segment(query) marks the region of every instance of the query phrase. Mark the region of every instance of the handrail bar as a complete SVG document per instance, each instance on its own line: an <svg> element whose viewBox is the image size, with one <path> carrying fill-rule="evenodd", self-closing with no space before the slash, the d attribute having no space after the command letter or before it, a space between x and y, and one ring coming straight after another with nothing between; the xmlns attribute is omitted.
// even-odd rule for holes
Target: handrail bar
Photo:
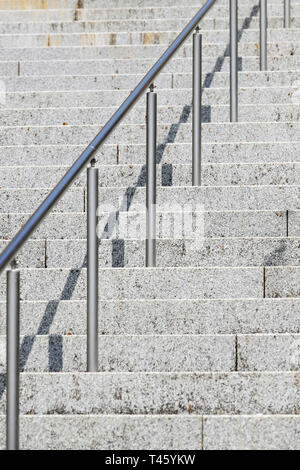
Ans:
<svg viewBox="0 0 300 470"><path fill-rule="evenodd" d="M158 60L146 74L136 87L107 122L88 146L70 168L38 208L32 215L3 251L0 256L0 273L13 258L25 242L55 204L91 159L94 153L98 148L103 143L118 124L153 81L158 74L167 63L181 45L192 32L214 3L217 0L207 0L205 4L191 20Z"/></svg>

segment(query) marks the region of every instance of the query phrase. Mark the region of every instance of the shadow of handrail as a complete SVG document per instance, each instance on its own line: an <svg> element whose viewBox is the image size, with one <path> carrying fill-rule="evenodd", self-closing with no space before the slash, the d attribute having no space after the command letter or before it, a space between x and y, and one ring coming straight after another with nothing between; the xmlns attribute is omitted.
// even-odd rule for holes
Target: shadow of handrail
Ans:
<svg viewBox="0 0 300 470"><path fill-rule="evenodd" d="M20 370L23 372L37 335L48 335L59 305L60 301L65 300L71 300L74 291L81 272L87 265L87 255L85 255L82 265L76 270L70 270L59 300L51 300L48 302L36 335L30 335L25 336L22 342L20 350ZM174 143L181 124L185 123L188 121L192 108L192 104L183 107L178 123L172 124L165 141L157 146L157 163L161 163L167 144ZM49 335L49 372L60 372L63 368L62 345L61 335ZM136 184L127 188L122 200L122 207L130 208L134 196L137 188L145 185L145 166L143 166L137 180ZM229 45L228 43L222 56L217 58L216 63L212 72L206 74L203 83L203 88L210 88L216 73L221 71L224 64L225 58L229 56ZM102 238L107 239L113 233L114 225L120 216L118 211L113 216L109 216L108 221L99 239L99 246ZM250 15L246 17L241 28L238 30L238 40L240 41L245 30L249 28L253 17L257 16L259 9L259 5L255 5L252 9ZM0 400L5 390L6 384L5 374L0 374ZM120 256L121 259L125 257Z"/></svg>

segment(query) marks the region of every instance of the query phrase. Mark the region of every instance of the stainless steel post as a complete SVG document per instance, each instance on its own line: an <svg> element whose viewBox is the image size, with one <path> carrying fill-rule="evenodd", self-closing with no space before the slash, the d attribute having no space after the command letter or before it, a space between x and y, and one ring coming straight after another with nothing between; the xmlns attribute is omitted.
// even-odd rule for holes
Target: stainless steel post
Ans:
<svg viewBox="0 0 300 470"><path fill-rule="evenodd" d="M262 71L266 71L267 69L267 0L260 0L260 70Z"/></svg>
<svg viewBox="0 0 300 470"><path fill-rule="evenodd" d="M291 6L290 4L290 0L284 0L284 27L286 28L290 28L291 26L291 19L290 10Z"/></svg>
<svg viewBox="0 0 300 470"><path fill-rule="evenodd" d="M95 162L91 161L92 166L88 168L87 173L87 372L94 372L98 371L98 249L97 226L98 192L98 168L94 167Z"/></svg>
<svg viewBox="0 0 300 470"><path fill-rule="evenodd" d="M146 170L147 174L146 179L146 260L146 267L156 267L156 154L157 132L157 95L154 91L154 86L150 85L150 90L147 94L147 120L146 143L146 166L147 166Z"/></svg>
<svg viewBox="0 0 300 470"><path fill-rule="evenodd" d="M230 122L238 122L238 11L237 0L230 0Z"/></svg>
<svg viewBox="0 0 300 470"><path fill-rule="evenodd" d="M20 330L19 323L20 301L20 272L14 268L16 264L12 263L12 269L7 271L7 352L7 418L6 422L7 450L18 450L19 446L19 342Z"/></svg>
<svg viewBox="0 0 300 470"><path fill-rule="evenodd" d="M202 106L202 36L197 28L195 33L193 35L193 115L192 140L193 144L192 153L192 182L193 186L201 186L201 144Z"/></svg>

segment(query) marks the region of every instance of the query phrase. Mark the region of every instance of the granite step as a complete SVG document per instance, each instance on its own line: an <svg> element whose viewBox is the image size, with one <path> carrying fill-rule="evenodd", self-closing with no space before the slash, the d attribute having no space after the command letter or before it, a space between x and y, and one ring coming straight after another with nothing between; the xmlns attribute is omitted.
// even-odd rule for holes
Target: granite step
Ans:
<svg viewBox="0 0 300 470"><path fill-rule="evenodd" d="M68 23L61 23L56 25L57 32L53 32L54 24L49 22L47 32L33 33L0 34L0 45L7 48L16 47L31 47L89 46L125 45L152 44L165 44L166 46L173 41L180 31L165 31L153 30L128 32L116 30L109 32L88 32L91 28L89 23L83 23L86 32L80 32L74 33L68 32ZM300 41L300 34L298 29L283 29L277 28L268 30L268 39L270 42L283 41ZM202 30L203 40L203 44L210 43L218 43L227 44L229 40L229 32L226 28L225 30ZM244 31L239 40L240 43L251 42L257 42L259 37L259 30L250 29ZM35 22L30 29L36 29L37 25ZM192 39L188 37L186 44L191 43ZM40 27L47 24L39 23Z"/></svg>
<svg viewBox="0 0 300 470"><path fill-rule="evenodd" d="M133 300L113 301L100 300L99 305L99 335L232 335L251 335L255 338L259 334L300 334L300 298L230 299L194 299ZM21 301L20 315L21 319L21 333L26 336L45 335L60 335L64 336L77 335L86 335L87 315L86 300L34 301ZM6 301L0 301L0 334L5 335L6 329Z"/></svg>
<svg viewBox="0 0 300 470"><path fill-rule="evenodd" d="M300 163L261 163L243 164L228 163L224 164L203 164L201 174L201 186L238 186L295 185L300 185ZM1 166L1 189L18 188L49 188L55 185L67 171L68 167L58 166L26 167L12 166L6 167ZM120 187L131 186L142 187L146 185L146 165L103 165L99 164L99 184L100 188L111 187ZM192 186L192 164L159 164L157 168L157 176L156 180L157 186ZM79 187L86 186L86 173L84 172L74 181L74 186Z"/></svg>
<svg viewBox="0 0 300 470"><path fill-rule="evenodd" d="M53 48L49 47L17 48L6 48L0 49L0 61L15 60L19 61L46 60L79 60L108 59L150 58L154 60L158 58L165 52L166 46L164 45L148 44L150 45L129 45L111 46L113 45L99 47L95 46L73 46ZM299 42L295 41L293 42L289 41L285 42L281 41L279 42L268 42L268 53L271 55L291 56L299 59ZM202 48L203 56L217 57L224 54L226 50L226 44L204 44ZM259 47L257 42L241 43L239 46L239 56L259 56ZM176 58L192 57L192 46L188 44L182 46L176 53Z"/></svg>
<svg viewBox="0 0 300 470"><path fill-rule="evenodd" d="M12 64L18 64L20 76L41 76L45 75L49 76L72 75L91 75L108 74L112 75L121 74L144 74L151 68L154 60L150 58L106 59L82 59L72 60L69 56L67 60L29 60L11 61ZM229 60L228 56L223 54L214 58L205 56L203 59L203 72L207 77L208 85L217 76L219 72L229 72ZM299 59L295 55L291 56L274 56L269 57L268 66L268 71L282 71L297 70L299 66ZM186 73L192 70L192 60L190 57L184 58L177 58L174 56L164 69L164 73ZM238 64L240 71L259 71L259 58L254 56L242 57L240 54ZM8 61L0 61L0 68L2 63L7 68ZM264 72L260 75L264 76Z"/></svg>
<svg viewBox="0 0 300 470"><path fill-rule="evenodd" d="M117 109L117 107L110 107L49 108L0 109L0 126L40 126L67 125L75 126L88 125L104 125ZM300 105L292 104L276 104L250 105L247 104L239 106L239 122L273 122L288 122L299 121L300 113ZM175 123L183 120L188 123L192 122L192 110L191 106L178 106L158 106L157 119L157 123ZM228 105L204 105L202 108L202 123L215 122L228 122L230 115L230 109ZM145 106L136 106L127 114L125 122L128 124L141 124L145 122L146 116Z"/></svg>
<svg viewBox="0 0 300 470"><path fill-rule="evenodd" d="M203 224L204 236L208 239L213 238L258 237L262 238L267 237L285 237L289 234L293 237L300 237L300 211L208 211L204 211L199 214L204 222ZM49 214L37 229L31 236L31 240L44 240L85 239L87 229L85 212L70 213L66 212L61 213L54 212ZM12 212L0 214L0 222L1 230L0 235L2 240L9 240L27 220L31 214L14 213ZM161 238L163 231L161 227L164 213L157 211L157 237ZM99 221L104 220L106 222L111 214L99 211ZM184 213L193 218L198 216L198 212L190 213L188 211ZM131 213L133 218L140 215L131 211L128 215L130 221ZM143 220L145 220L145 214L142 214Z"/></svg>
<svg viewBox="0 0 300 470"><path fill-rule="evenodd" d="M102 90L80 91L73 90L61 91L30 91L6 92L3 98L3 107L7 109L48 108L85 107L93 107L97 106L108 107L110 106L115 107L119 105L127 98L131 90ZM276 87L270 87L266 86L257 88L249 87L241 88L239 92L240 104L264 104L268 105L273 104L282 104L299 105L298 86ZM192 90L186 88L182 89L158 89L158 105L171 107L176 106L191 106L192 96ZM229 87L224 88L205 88L203 94L203 106L218 105L229 105ZM146 101L145 96L140 99ZM182 109L185 113L188 109ZM184 125L184 115L182 119ZM1 143L5 146L5 141ZM23 141L23 145L27 144Z"/></svg>
<svg viewBox="0 0 300 470"><path fill-rule="evenodd" d="M202 164L216 164L220 163L241 164L250 164L254 161L262 163L300 163L299 143L291 139L286 142L277 142L276 146L271 142L206 143L202 145ZM75 145L71 144L61 145L42 145L0 146L0 152L1 162L3 166L28 166L59 166L63 164L69 167L87 146L86 145ZM105 144L94 154L101 165L111 165L115 164L128 165L144 165L146 161L146 155L145 144ZM157 157L159 162L163 164L186 164L191 161L192 145L187 143L168 143L164 143L157 146ZM14 158L12 162L12 150Z"/></svg>
<svg viewBox="0 0 300 470"><path fill-rule="evenodd" d="M20 413L28 415L59 415L116 414L149 415L153 414L191 416L200 414L215 415L219 414L276 415L296 414L299 410L299 388L297 372L232 372L226 373L195 372L191 373L55 373L21 373L21 382ZM3 394L0 403L1 414L4 414L5 394Z"/></svg>
<svg viewBox="0 0 300 470"><path fill-rule="evenodd" d="M202 123L202 143L218 143L229 142L234 143L259 141L268 143L273 142L277 142L300 141L300 135L299 131L300 127L298 122L230 123ZM73 145L86 145L93 140L100 130L99 125L86 126L78 126L62 125L60 126L52 126L10 127L8 126L0 128L0 139L3 144L12 146L33 145L67 145L68 142L72 141ZM117 130L109 136L106 142L112 144L131 144L134 142L141 144L145 143L146 131L146 124L135 125L125 124L120 124ZM192 127L190 123L181 123L177 126L170 124L163 124L159 123L157 127L157 136L158 142L183 142L191 143L192 139Z"/></svg>

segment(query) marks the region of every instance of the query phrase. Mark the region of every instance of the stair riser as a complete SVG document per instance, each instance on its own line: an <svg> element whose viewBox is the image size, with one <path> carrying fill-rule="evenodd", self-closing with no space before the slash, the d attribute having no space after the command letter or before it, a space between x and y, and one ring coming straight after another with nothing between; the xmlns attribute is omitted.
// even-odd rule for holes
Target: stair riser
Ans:
<svg viewBox="0 0 300 470"><path fill-rule="evenodd" d="M34 19L37 22L78 21L92 21L122 19L126 20L134 18L143 20L157 18L184 18L189 19L199 11L199 5L194 4L193 6L179 6L159 7L137 8L124 8L116 9L112 8L108 9L106 4L106 8L84 9L72 9L50 10L46 9L42 10L14 10L16 11L2 10L3 22L30 22ZM229 15L229 7L216 4L211 10L206 13L206 18L222 18ZM257 17L257 8L253 9L254 5L240 4L238 13L240 17L249 16L253 11ZM282 5L271 3L268 9L268 13L270 17L282 17L283 13ZM293 16L300 16L300 8L296 3L293 7Z"/></svg>
<svg viewBox="0 0 300 470"><path fill-rule="evenodd" d="M129 299L180 298L195 298L195 291L198 298L262 298L264 293L263 282L263 268L172 268L160 270L156 268L154 277L152 269L111 269L105 268L99 276L100 299L115 300ZM21 283L21 300L48 300L63 299L84 300L86 296L86 269L79 270L54 269L22 270ZM288 276L283 285L279 287L276 278L270 274L267 289L270 298L287 290L299 297L299 280L300 270L296 268L290 268L291 271L287 271ZM5 300L5 284L2 280L0 292L0 300ZM285 268L279 268L279 274L281 279L281 272ZM286 285L290 280L290 286ZM266 268L269 270L277 268Z"/></svg>
<svg viewBox="0 0 300 470"><path fill-rule="evenodd" d="M113 46L91 47L62 47L55 49L50 47L38 48L6 48L0 50L0 61L13 60L25 61L36 60L71 60L69 59L77 60L108 59L149 58L153 59L157 58L165 52L166 45L137 45L133 46ZM268 42L268 53L271 55L285 55L299 60L299 42L274 42L272 43ZM228 44L203 44L202 51L204 56L214 57L216 61L219 56L223 56ZM252 43L241 43L239 47L239 56L259 56L259 48L257 42ZM183 45L176 53L176 58L192 57L192 45Z"/></svg>
<svg viewBox="0 0 300 470"><path fill-rule="evenodd" d="M20 77L16 78L12 77L5 81L7 92L28 91L58 91L67 90L65 91L81 90L85 91L90 90L128 90L136 85L138 81L142 79L144 75L123 75L117 74L115 75L77 76L73 76L61 77L63 76ZM283 87L292 86L296 86L300 78L300 73L295 71L293 72L271 72L262 74L259 72L240 72L239 79L239 83L240 87L255 87L278 86ZM157 78L155 82L158 89L181 89L192 88L192 74L161 73ZM206 75L203 80L203 88L224 88L229 85L229 75L220 72L215 75L211 74L212 81L209 84Z"/></svg>
<svg viewBox="0 0 300 470"><path fill-rule="evenodd" d="M300 341L300 335L261 335L179 336L156 336L98 337L99 372L192 372L199 369L204 372L255 371L299 371L300 359L299 349ZM87 341L86 336L69 336L52 335L48 336L21 337L21 350L20 359L21 369L27 372L71 372L75 370L79 372L86 372L86 355ZM6 360L4 352L6 348L6 337L0 336L0 373L4 374L6 369Z"/></svg>
<svg viewBox="0 0 300 470"><path fill-rule="evenodd" d="M106 337L99 337L98 345L99 357L99 372L145 372L149 371L158 372L191 372L195 370L208 371L234 371L236 361L235 336L190 336ZM56 335L51 336L21 337L21 348L20 361L22 370L29 372L59 372L86 371L86 337L64 337ZM0 354L0 374L4 374L6 366L5 355ZM0 351L5 351L6 339L3 335L0 339Z"/></svg>
<svg viewBox="0 0 300 470"><path fill-rule="evenodd" d="M10 92L6 92L3 104L7 109L12 108L22 109L27 108L44 108L51 107L55 108L76 107L93 107L100 104L105 107L113 106L117 106L128 97L129 91L121 91L113 90L95 91L75 91L60 92L62 91L18 92L14 93ZM258 105L265 104L278 104L299 105L298 88L284 87L272 88L263 87L259 88L244 88L239 91L239 101L241 105L247 105L257 103ZM168 89L166 90L161 90L158 95L158 103L162 106L185 106L190 107L192 99L192 89L173 90ZM203 106L224 105L229 105L229 88L219 88L215 89L205 89L203 93ZM26 141L22 143L26 146ZM141 100L145 100L144 96Z"/></svg>
<svg viewBox="0 0 300 470"><path fill-rule="evenodd" d="M135 450L163 449L170 450L202 450L296 450L300 448L299 436L299 416L293 416L162 416L66 416L20 416L20 449L41 450L55 449L60 450L126 450L130 449ZM0 418L0 448L5 450L5 416Z"/></svg>
<svg viewBox="0 0 300 470"><path fill-rule="evenodd" d="M253 335L265 333L284 334L300 334L300 320L299 315L300 299L258 299L242 300L238 299L230 300L186 300L173 300L103 301L99 301L99 335L198 335L249 334ZM78 301L21 302L20 317L21 335L27 335L81 335L86 335L87 315L86 300ZM6 301L0 301L0 332L3 336L6 332Z"/></svg>
<svg viewBox="0 0 300 470"><path fill-rule="evenodd" d="M299 416L293 416L179 416L171 416L31 416L20 416L20 449L41 450L55 449L60 450L126 450L130 449L134 450L163 449L176 451L179 447L183 450L288 450L297 450L300 446L298 435L299 423ZM0 448L5 450L5 417L0 417Z"/></svg>
<svg viewBox="0 0 300 470"><path fill-rule="evenodd" d="M222 267L281 266L299 266L299 250L300 240L275 240L269 239L251 240L247 239L239 240L218 239L205 241L195 240L179 240L157 241L157 267L188 267L197 266L201 267L218 266ZM113 242L101 242L99 253L99 266L104 267L145 267L145 240L131 241L117 240ZM63 242L47 241L47 267L52 268L80 268L86 255L86 241L67 241ZM36 261L32 259L30 266ZM70 260L70 253L73 254Z"/></svg>
<svg viewBox="0 0 300 470"><path fill-rule="evenodd" d="M255 298L300 297L300 269L296 267L285 267L250 268L171 268L167 269L155 268L155 278L151 269L108 269L100 270L99 282L100 294L100 299L114 300L133 299L177 299L194 298L197 291L197 298L205 299L232 298ZM70 300L84 300L86 296L86 270L46 269L22 270L21 283L21 300ZM0 300L5 300L6 293L4 277L0 291Z"/></svg>
<svg viewBox="0 0 300 470"><path fill-rule="evenodd" d="M300 209L299 194L300 188L297 186L290 187L280 186L245 186L243 187L165 187L157 188L157 198L158 204L157 209L162 211L173 212L180 207L183 211L197 209L222 211L227 210L270 210L279 211ZM144 205L146 199L145 188L136 188L133 197L129 194L127 194L125 188L122 190L114 188L99 188L100 203L99 207L100 211L105 211L109 212L118 210L125 211L130 207L130 211L139 212ZM11 191L7 190L8 195Z"/></svg>
<svg viewBox="0 0 300 470"><path fill-rule="evenodd" d="M171 212L178 212L179 208L185 212L199 209L209 211L255 211L259 210L268 211L278 211L283 212L287 210L291 211L300 209L299 196L300 186L289 187L285 186L245 186L243 187L206 187L200 188L192 187L165 187L157 188L157 196L159 203L156 210ZM99 207L100 212L111 212L119 210L125 212L129 206L131 212L140 212L145 203L145 188L137 187L134 192L134 197L126 194L126 188L121 189L113 188L99 188L101 203ZM37 207L50 192L44 189L38 190L7 189L9 190L0 190L0 210L4 214L11 212L18 213L32 213L33 208ZM84 212L84 188L75 188L68 191L62 200L54 207L54 212Z"/></svg>
<svg viewBox="0 0 300 470"><path fill-rule="evenodd" d="M298 371L300 366L300 336L286 334L288 335L247 335L238 337L237 344L237 358L238 370L249 371L264 371L262 370L276 371L293 370Z"/></svg>
<svg viewBox="0 0 300 470"><path fill-rule="evenodd" d="M253 142L257 141L264 142L277 142L300 141L300 126L298 122L292 123L241 123L234 125L228 123L214 124L204 123L202 127L202 139L203 143L211 143L234 142L239 143L244 141ZM75 145L83 145L93 140L99 131L99 126L88 126L18 127L0 128L0 138L4 145L66 145L71 142ZM107 143L116 144L120 143L127 144L134 142L141 144L145 142L146 138L146 125L127 125L125 124L118 127L118 129L107 138ZM189 124L181 124L177 126L166 124L157 126L157 139L159 143L168 142L180 142L191 143L192 139L192 126Z"/></svg>
<svg viewBox="0 0 300 470"><path fill-rule="evenodd" d="M300 185L300 164L287 164L263 164L241 165L228 164L220 165L203 165L201 175L202 186L210 186L279 185ZM17 188L48 188L55 185L67 171L68 167L2 167L2 189ZM114 165L104 166L100 165L99 170L99 186L103 188L107 187L146 186L146 170L145 165ZM192 186L192 170L191 165L163 165L158 165L156 182L157 186ZM76 181L75 185L80 187L86 185L86 175L84 171Z"/></svg>
<svg viewBox="0 0 300 470"><path fill-rule="evenodd" d="M119 31L129 31L133 32L150 31L166 32L175 31L179 32L184 28L191 17L190 13L185 19L177 18L138 19L108 20L95 20L93 17L89 22L59 19L51 21L39 22L21 22L17 21L0 23L0 34L34 34L69 33L91 33L104 32L117 34L115 33ZM204 32L214 30L229 30L229 19L225 19L218 17L214 19L206 17L201 22L201 30ZM245 16L238 19L239 28L246 34L248 29L259 30L259 21L257 17L253 17L249 22L249 16ZM284 25L282 16L278 17L269 16L268 21L269 29L282 29ZM300 20L299 16L292 16L291 21L291 27L295 29L299 28ZM51 25L49 32L49 24Z"/></svg>
<svg viewBox="0 0 300 470"><path fill-rule="evenodd" d="M26 0L25 5L23 0L0 0L0 10L23 10L46 9L75 9L107 8L107 0L81 0L82 6L78 6L78 0ZM152 8L157 7L188 6L193 5L198 6L197 2L185 0L152 0L151 3ZM126 8L138 8L149 7L149 0L126 0ZM124 7L124 0L111 0L110 3L111 8L120 8ZM218 5L227 6L226 0L219 0ZM272 0L272 5L278 3L282 0ZM243 5L248 0L240 0L240 4Z"/></svg>
<svg viewBox="0 0 300 470"><path fill-rule="evenodd" d="M185 449L201 449L202 423L202 416L192 416L110 416L42 416L38 417L20 416L20 450L26 449L35 450L88 450L133 450L164 449L168 450ZM5 417L0 417L0 449L5 449Z"/></svg>
<svg viewBox="0 0 300 470"><path fill-rule="evenodd" d="M204 417L203 427L204 431L203 449L208 450L256 450L291 450L300 448L299 435L299 420L297 416L256 416L252 417L246 416L224 416L220 417L214 416Z"/></svg>
<svg viewBox="0 0 300 470"><path fill-rule="evenodd" d="M276 266L299 266L299 239L286 240L282 239L233 239L191 240L157 240L157 267L208 267L212 266L227 267ZM42 241L30 241L27 246L17 257L17 261L22 268L80 268L86 256L86 241L77 240L53 241L49 240L46 244ZM119 239L111 241L102 240L99 251L99 267L145 267L145 239L131 241ZM4 249L6 242L0 242L0 250ZM166 232L166 225L163 226Z"/></svg>
<svg viewBox="0 0 300 470"><path fill-rule="evenodd" d="M10 190L0 190L0 211L3 210L7 213L11 213L23 211L23 212L32 214L33 210L39 206L49 193L49 190L42 189L40 190L32 190L28 189L24 190L16 189ZM84 211L84 188L71 188L66 192L62 198L53 209L53 212L73 212Z"/></svg>
<svg viewBox="0 0 300 470"><path fill-rule="evenodd" d="M293 162L291 163L300 162L299 143L291 141L276 144L256 142L249 143L245 142L239 143L203 144L202 155L202 160L203 164L224 163L239 164L252 163L255 161L270 163ZM67 145L65 146L46 146L25 146L14 147L14 158L13 162L14 166L60 166L62 161L69 166L73 163L75 158L79 156L84 149L84 146ZM146 157L145 144L119 145L108 145L104 144L95 154L99 162L106 165L119 164L129 165L134 164L144 165L146 161ZM170 164L186 164L190 161L192 148L191 144L175 143L177 144L170 143L157 148L157 155L160 162ZM4 146L0 148L0 156L3 167L12 165L11 151L11 147Z"/></svg>
<svg viewBox="0 0 300 470"><path fill-rule="evenodd" d="M204 235L206 238L221 237L286 237L287 231L294 236L299 237L300 233L299 212L289 211L287 222L287 213L282 211L274 212L269 211L247 212L223 212L205 212L201 214L204 220ZM48 214L48 216L32 235L31 238L40 239L85 239L87 231L86 218L86 213L60 214L58 213ZM1 237L4 239L10 239L27 220L30 214L18 214L12 213L0 215ZM161 214L157 214L157 237L159 238L163 232L160 227L162 218ZM108 213L98 213L102 220L107 220L109 215ZM132 217L137 216L132 213Z"/></svg>
<svg viewBox="0 0 300 470"><path fill-rule="evenodd" d="M107 108L58 109L48 110L44 109L18 110L12 110L0 111L0 126L40 126L44 126L59 125L65 123L76 126L87 125L104 125L117 108ZM300 117L300 105L261 105L241 105L239 108L239 122L256 122L258 117L260 122L288 122L299 121ZM158 107L158 123L163 123L178 122L184 115L185 122L192 122L192 114L189 106L186 109L186 113L182 106L176 106L172 107ZM202 122L229 122L230 110L228 105L213 106L207 105L202 107ZM145 122L145 107L135 108L126 116L126 124L140 124Z"/></svg>
<svg viewBox="0 0 300 470"><path fill-rule="evenodd" d="M115 414L119 413L128 414L177 414L186 415L190 413L199 414L293 414L299 410L299 388L296 373L247 373L225 374L216 373L170 374L86 374L58 374L25 374L21 376L21 414ZM0 405L1 413L4 414L5 394L3 394Z"/></svg>
<svg viewBox="0 0 300 470"><path fill-rule="evenodd" d="M58 32L47 34L1 34L0 32L0 46L8 48L13 47L54 47L79 46L83 47L90 46L129 45L156 44L160 44L169 45L175 38L179 31L161 32L157 31L141 32L138 31L130 33L126 32L102 32L97 33L93 32L79 33L64 33L64 29L68 29L67 25L62 27L60 23L57 27ZM268 31L268 39L270 42L281 41L300 41L300 33L295 29L291 30L281 29L283 30L274 29ZM229 40L229 31L203 30L203 44L210 43L219 43L226 44ZM253 42L257 41L259 36L258 30L244 30L239 43ZM53 31L53 26L49 23L48 30ZM189 38L185 44L191 43L191 38ZM87 31L90 24L85 24ZM32 28L36 28L35 23Z"/></svg>
<svg viewBox="0 0 300 470"><path fill-rule="evenodd" d="M117 74L140 74L142 70L146 72L153 64L154 59L135 59L135 58L124 60L117 59L113 60L110 59L90 60L81 59L71 60L69 56L66 60L29 60L20 62L20 73L22 76L63 75L76 75L80 69L82 75ZM299 66L299 59L295 56L270 56L268 62L268 70L271 71L297 70ZM216 66L217 72L229 72L229 61L228 57L215 57L215 58L203 57L203 73L211 73ZM164 69L164 73L186 73L192 70L192 62L191 58L185 58L176 59L176 56L168 63ZM259 71L259 57L241 57L239 54L239 71ZM7 62L4 62L6 68Z"/></svg>

